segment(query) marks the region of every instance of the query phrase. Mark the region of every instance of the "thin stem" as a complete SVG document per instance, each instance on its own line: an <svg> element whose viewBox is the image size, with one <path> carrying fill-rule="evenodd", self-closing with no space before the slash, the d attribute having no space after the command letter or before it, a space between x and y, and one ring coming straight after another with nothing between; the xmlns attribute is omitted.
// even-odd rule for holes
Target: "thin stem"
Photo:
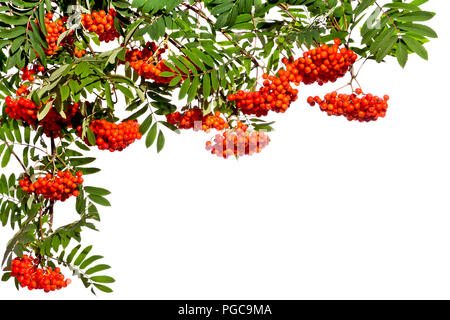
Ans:
<svg viewBox="0 0 450 320"><path fill-rule="evenodd" d="M342 31L333 13L331 13L331 15L333 19L332 21L331 21L333 25L338 31ZM326 0L324 0L325 3L327 7L331 10L333 9L331 8Z"/></svg>
<svg viewBox="0 0 450 320"><path fill-rule="evenodd" d="M24 171L27 175L29 174L27 169L22 161L12 149L11 153L17 160L20 164L22 167ZM4 141L7 147L9 148L11 146L6 140Z"/></svg>
<svg viewBox="0 0 450 320"><path fill-rule="evenodd" d="M86 37L83 33L82 36L82 37L84 41L95 58L97 58L96 54L91 45L90 46L90 41L88 41L87 42Z"/></svg>
<svg viewBox="0 0 450 320"><path fill-rule="evenodd" d="M399 31L393 20L391 18L383 9L376 1L375 3L379 9L380 9L384 16L385 15L387 17L398 33Z"/></svg>
<svg viewBox="0 0 450 320"><path fill-rule="evenodd" d="M280 8L290 17L296 22L297 22L297 21L296 17L292 15L290 11L288 9L288 5L286 4L279 4L278 7Z"/></svg>
<svg viewBox="0 0 450 320"><path fill-rule="evenodd" d="M55 202L56 201L52 200L50 202L49 209L48 207L50 217L49 222L49 226L51 231L53 224L53 220L54 206ZM55 140L53 134L51 136L51 151L53 159L53 164L55 161L55 159L57 155L56 152Z"/></svg>
<svg viewBox="0 0 450 320"><path fill-rule="evenodd" d="M47 151L41 148L28 144L23 143L13 142L12 144L16 145L23 146L35 149L40 151L46 154L47 155L49 155Z"/></svg>

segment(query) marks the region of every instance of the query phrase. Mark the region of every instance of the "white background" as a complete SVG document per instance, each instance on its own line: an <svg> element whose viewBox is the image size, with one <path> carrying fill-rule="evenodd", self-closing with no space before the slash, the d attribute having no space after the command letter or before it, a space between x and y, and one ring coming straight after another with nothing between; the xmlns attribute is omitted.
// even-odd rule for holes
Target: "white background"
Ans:
<svg viewBox="0 0 450 320"><path fill-rule="evenodd" d="M145 299L450 299L450 206L449 201L450 165L450 107L447 99L449 68L448 59L449 21L444 14L450 7L447 1L435 1L424 8L439 13L430 25L439 33L439 38L426 46L431 57L428 63L413 55L403 71L392 57L386 64L367 63L361 74L360 81L365 91L380 95L389 94L391 98L387 117L375 123L362 124L328 116L304 102L307 96L331 91L348 81L324 87L302 86L300 98L285 115L270 116L277 120L275 132L271 133L271 145L260 154L247 158L223 160L212 156L203 149L209 135L185 132L180 136L167 132L165 150L157 156L155 149L147 150L143 142L137 143L122 153L96 152L102 173L86 177L86 185L103 186L112 191L112 208L101 208L102 221L98 226L102 232L83 232L83 245L94 244L92 253L105 255L104 262L113 266L110 272L116 279L113 294L99 294L100 298ZM64 291L48 294L15 289L12 281L0 284L0 299L50 298L55 299L96 299L76 278ZM72 201L57 206L55 223L60 224L76 219ZM3 248L13 232L3 227L0 233L0 243Z"/></svg>

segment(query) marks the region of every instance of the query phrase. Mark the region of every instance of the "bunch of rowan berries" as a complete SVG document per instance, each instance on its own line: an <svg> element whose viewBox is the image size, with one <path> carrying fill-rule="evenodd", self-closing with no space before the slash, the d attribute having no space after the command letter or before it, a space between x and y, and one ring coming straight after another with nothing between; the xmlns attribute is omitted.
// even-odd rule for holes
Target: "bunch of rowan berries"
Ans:
<svg viewBox="0 0 450 320"><path fill-rule="evenodd" d="M22 96L29 93L27 85L23 85L16 92L18 98L14 100L9 96L5 98L6 106L5 111L11 119L21 120L32 126L39 124L43 129L45 134L49 137L61 137L61 130L64 128L70 128L72 125L72 121L76 116L80 114L80 103L69 104L65 112L65 118L54 108L52 106L47 114L41 121L37 122L38 113L43 104L37 105L31 100Z"/></svg>
<svg viewBox="0 0 450 320"><path fill-rule="evenodd" d="M225 119L221 118L221 112L218 111L204 115L202 110L198 106L183 113L177 112L167 115L166 116L167 122L175 126L180 129L194 129L195 131L200 130L207 132L211 129L215 129L219 131L229 128L229 126Z"/></svg>
<svg viewBox="0 0 450 320"><path fill-rule="evenodd" d="M41 195L47 199L57 201L66 201L71 196L79 197L78 186L84 182L82 172L78 171L75 176L69 171L60 171L55 175L48 173L44 177L39 177L34 183L27 177L19 181L19 183L23 191L31 194L35 192L37 195Z"/></svg>
<svg viewBox="0 0 450 320"><path fill-rule="evenodd" d="M270 140L268 136L262 132L252 131L254 132L249 132L247 126L240 122L239 122L234 130L226 130L221 134L217 134L212 141L206 141L206 150L219 157L227 158L231 156L239 157L245 155L253 155L254 153L258 153L268 145Z"/></svg>
<svg viewBox="0 0 450 320"><path fill-rule="evenodd" d="M264 81L262 86L259 91L251 92L247 92L239 90L236 95L232 94L228 96L228 101L235 101L238 108L245 114L260 116L266 116L269 111L284 113L289 107L292 102L297 100L299 91L290 86L288 73L284 70L280 70L279 73L280 77L264 74L263 77Z"/></svg>
<svg viewBox="0 0 450 320"><path fill-rule="evenodd" d="M388 106L389 95L386 95L382 98L370 94L363 95L362 90L358 88L351 95L345 94L339 94L335 91L326 95L323 100L319 96L313 97L308 97L308 103L312 106L318 104L321 110L332 116L345 116L350 121L356 120L363 122L375 121L380 117L385 117Z"/></svg>
<svg viewBox="0 0 450 320"><path fill-rule="evenodd" d="M136 120L131 120L117 124L103 120L95 120L90 123L90 128L96 137L96 144L100 150L108 150L112 152L117 151L122 151L137 140L141 139L142 135L139 130L140 126ZM82 133L82 127L77 128L79 135ZM86 138L85 142L90 145L89 141Z"/></svg>
<svg viewBox="0 0 450 320"><path fill-rule="evenodd" d="M23 67L21 70L22 74L21 77L22 81L27 81L34 82L35 80L35 76L38 72L42 72L45 71L45 67L41 65L38 65L34 64L30 69L28 66L28 65Z"/></svg>
<svg viewBox="0 0 450 320"><path fill-rule="evenodd" d="M53 107L49 110L48 114L38 123L44 129L44 133L49 137L55 137L53 138L61 137L61 130L64 128L72 128L72 121L76 116L80 114L80 103L75 103L73 104L69 104L67 108L64 113L65 113L65 118Z"/></svg>
<svg viewBox="0 0 450 320"><path fill-rule="evenodd" d="M353 51L346 48L339 49L340 43L340 39L335 39L334 44L330 46L325 44L319 47L315 48L303 53L304 56L294 61L292 57L289 59L285 58L281 61L287 66L288 71L292 71L295 74L297 83L302 82L305 84L319 83L317 84L322 85L328 82L334 82L345 75L356 61L358 57Z"/></svg>
<svg viewBox="0 0 450 320"><path fill-rule="evenodd" d="M56 267L54 270L50 267L43 269L38 267L39 261L37 258L33 258L23 254L22 258L17 257L11 261L11 276L17 279L21 287L28 287L29 290L39 289L48 292L58 290L66 287L71 283L71 279L65 279L65 276L61 274L60 268Z"/></svg>
<svg viewBox="0 0 450 320"><path fill-rule="evenodd" d="M142 50L136 49L127 52L126 57L126 61L130 62L130 65L139 75L148 79L155 79L159 76L162 71L157 67L161 60L161 54L165 49L163 48L159 50L157 49L153 51L154 43L148 43ZM152 48L152 50L149 49Z"/></svg>
<svg viewBox="0 0 450 320"><path fill-rule="evenodd" d="M37 122L37 117L38 111L40 106L38 106L31 100L23 97L19 97L14 101L9 95L5 99L6 105L5 111L9 116L10 118L23 121L30 125L35 125Z"/></svg>
<svg viewBox="0 0 450 320"><path fill-rule="evenodd" d="M153 80L157 83L169 83L176 75L169 77L162 77L159 75L163 72L168 72L177 73L165 64L166 60L162 59L162 54L167 50L167 45L163 45L159 47L153 42L149 42L141 49L134 48L130 50L127 50L126 59L130 64L131 67L142 77ZM182 82L185 78L185 75L179 70L177 71L182 74L183 77Z"/></svg>
<svg viewBox="0 0 450 320"><path fill-rule="evenodd" d="M340 40L336 38L332 46L325 45L305 52L302 57L294 61L294 58L283 58L282 62L286 65L286 69L280 69L276 76L263 74L263 86L258 91L252 92L238 91L237 94L232 94L228 96L228 101L235 101L237 107L245 114L260 116L265 116L271 111L284 113L290 106L292 102L297 100L298 96L298 90L291 87L291 82L298 86L301 83L309 84L317 82L321 85L326 82L330 81L334 81L345 74L357 59L357 55L352 51L345 48L339 49Z"/></svg>
<svg viewBox="0 0 450 320"><path fill-rule="evenodd" d="M30 93L28 85L22 85L16 90L16 94L18 97L28 95Z"/></svg>
<svg viewBox="0 0 450 320"><path fill-rule="evenodd" d="M136 62L140 60L143 60L151 62L155 60L159 62L162 58L162 54L166 51L167 47L165 46L158 47L155 42L147 42L142 49L134 48L130 50L127 50L126 55L126 61L131 63Z"/></svg>
<svg viewBox="0 0 450 320"><path fill-rule="evenodd" d="M47 32L46 40L49 48L44 50L46 54L50 56L56 54L60 50L60 46L58 46L58 40L62 33L64 33L68 29L64 26L68 19L67 17L63 17L53 22L54 15L50 11L46 16L45 20L45 24ZM74 41L73 37L70 35L64 38L60 43L71 45Z"/></svg>
<svg viewBox="0 0 450 320"><path fill-rule="evenodd" d="M116 39L120 37L119 33L116 29L114 25L114 19L116 15L116 11L111 8L107 14L103 9L98 12L94 11L90 14L83 14L81 20L84 27L89 31L95 33L99 36L99 40L107 43Z"/></svg>
<svg viewBox="0 0 450 320"><path fill-rule="evenodd" d="M78 49L76 46L74 49L74 55L79 58L83 57L86 54L86 50L82 49Z"/></svg>

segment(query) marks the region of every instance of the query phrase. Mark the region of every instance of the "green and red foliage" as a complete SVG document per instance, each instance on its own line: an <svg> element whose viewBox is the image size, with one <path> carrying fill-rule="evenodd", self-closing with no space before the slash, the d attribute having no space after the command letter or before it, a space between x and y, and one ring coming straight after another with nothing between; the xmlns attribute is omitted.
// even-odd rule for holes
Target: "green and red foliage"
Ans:
<svg viewBox="0 0 450 320"><path fill-rule="evenodd" d="M90 0L13 0L0 2L0 99L4 101L0 122L0 160L3 169L14 159L21 167L21 173L2 174L0 178L0 223L18 231L8 243L2 260L3 280L14 279L17 288L40 289L48 292L64 288L71 282L61 274L59 265L71 271L92 291L111 292L112 277L97 274L111 268L105 264L94 264L102 256L90 255L92 246L81 247L81 231L87 228L96 230L96 222L101 221L97 206L109 206L109 191L103 188L89 186L89 176L101 170L90 166L96 159L86 155L92 149L122 151L142 138L147 148L155 144L158 153L164 148L166 131L180 133L182 129L215 133L206 143L207 151L221 158L235 158L259 153L269 145L273 122L261 118L276 113L289 114L290 108L311 105L328 114L362 122L374 121L387 116L389 95L364 93L357 77L365 62L381 63L396 60L404 68L411 53L428 59L424 44L438 35L424 23L436 14L420 9L427 0L357 0L213 0L198 1ZM79 217L75 222L56 227L55 203L75 199L75 210ZM343 80L345 86L321 97L308 97L308 86L331 84Z"/></svg>

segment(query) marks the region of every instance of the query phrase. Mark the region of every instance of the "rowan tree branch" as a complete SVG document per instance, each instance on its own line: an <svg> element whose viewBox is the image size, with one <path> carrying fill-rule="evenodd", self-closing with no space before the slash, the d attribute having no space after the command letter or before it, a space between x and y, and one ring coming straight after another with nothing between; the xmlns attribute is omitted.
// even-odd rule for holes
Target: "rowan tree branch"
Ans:
<svg viewBox="0 0 450 320"><path fill-rule="evenodd" d="M250 58L253 63L256 67L262 67L254 56L252 55L246 50L240 46L239 45L230 35L226 33L223 29L219 28L218 31L222 33L229 41L233 43L233 45L241 51L246 57ZM212 25L215 26L215 22L211 19L201 10L186 3L182 4L190 10L196 13Z"/></svg>

